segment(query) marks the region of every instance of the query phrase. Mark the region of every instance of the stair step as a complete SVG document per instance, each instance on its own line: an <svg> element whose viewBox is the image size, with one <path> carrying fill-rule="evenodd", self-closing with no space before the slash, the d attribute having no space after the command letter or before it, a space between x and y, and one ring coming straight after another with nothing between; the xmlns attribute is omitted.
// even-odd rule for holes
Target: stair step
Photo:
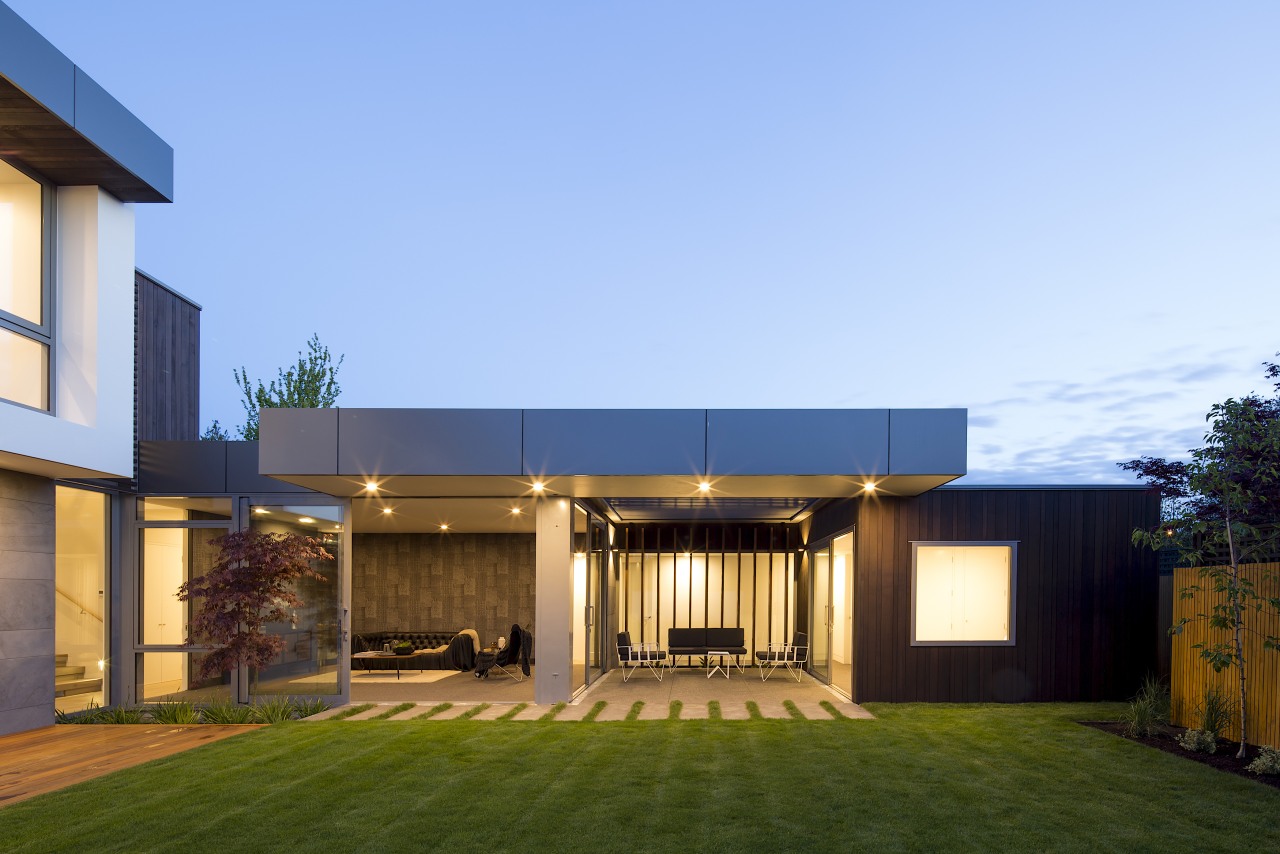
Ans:
<svg viewBox="0 0 1280 854"><path fill-rule="evenodd" d="M66 666L68 662L68 654L55 654L55 663L57 667Z"/></svg>
<svg viewBox="0 0 1280 854"><path fill-rule="evenodd" d="M55 668L55 678L64 677L82 678L85 673L85 668L80 666L59 666Z"/></svg>
<svg viewBox="0 0 1280 854"><path fill-rule="evenodd" d="M58 697L76 694L90 693L100 691L102 686L102 678L95 679L71 679L55 681L55 696Z"/></svg>

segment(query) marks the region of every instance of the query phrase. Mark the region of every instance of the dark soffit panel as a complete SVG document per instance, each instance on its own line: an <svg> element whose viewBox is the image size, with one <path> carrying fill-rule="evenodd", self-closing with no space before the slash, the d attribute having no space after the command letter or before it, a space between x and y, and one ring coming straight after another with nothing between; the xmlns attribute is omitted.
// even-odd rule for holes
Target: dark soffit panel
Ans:
<svg viewBox="0 0 1280 854"><path fill-rule="evenodd" d="M225 494L227 490L227 443L212 441L141 441L139 445L138 491L142 494Z"/></svg>
<svg viewBox="0 0 1280 854"><path fill-rule="evenodd" d="M712 476L747 475L882 475L888 471L889 409L862 409L858 410L709 410L707 418L707 452L709 472Z"/></svg>
<svg viewBox="0 0 1280 854"><path fill-rule="evenodd" d="M467 475L519 475L521 471L521 411L516 409L340 409L338 413L338 473L352 476L374 476L382 474Z"/></svg>
<svg viewBox="0 0 1280 854"><path fill-rule="evenodd" d="M701 475L705 470L705 410L539 410L524 410L524 472L530 476L578 475L620 476L633 475Z"/></svg>

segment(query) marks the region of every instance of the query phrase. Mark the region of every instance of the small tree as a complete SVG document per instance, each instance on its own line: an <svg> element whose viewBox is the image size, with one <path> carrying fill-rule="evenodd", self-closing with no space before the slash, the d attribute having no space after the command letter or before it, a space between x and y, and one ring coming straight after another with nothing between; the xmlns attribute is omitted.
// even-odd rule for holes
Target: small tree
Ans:
<svg viewBox="0 0 1280 854"><path fill-rule="evenodd" d="M238 429L243 439L256 441L259 437L259 413L262 408L325 408L332 407L341 391L336 376L345 356L340 356L336 364L332 361L329 349L320 342L318 335L314 334L307 342L308 353L299 352L297 362L287 370L279 369L277 378L266 385L259 380L251 382L244 367L232 372L244 396L242 404L246 412L246 424Z"/></svg>
<svg viewBox="0 0 1280 854"><path fill-rule="evenodd" d="M1280 649L1280 639L1253 629L1255 615L1280 613L1280 597L1269 596L1259 590L1258 583L1272 580L1270 575L1255 579L1242 575L1241 564L1265 560L1274 553L1280 481L1280 397L1268 399L1254 395L1238 400L1231 399L1210 409L1204 447L1192 451L1189 463L1147 457L1120 464L1158 488L1171 511L1155 530L1134 530L1133 543L1156 549L1176 548L1185 562L1198 568L1200 581L1179 591L1183 599L1193 599L1198 592L1211 591L1217 599L1208 609L1178 622L1169 632L1179 634L1188 622L1206 621L1210 627L1229 632L1227 640L1193 645L1217 673L1234 666L1238 674L1238 702L1241 736L1238 757L1245 757L1247 733L1247 663L1244 652L1244 636L1251 633L1262 638L1264 649ZM1268 376L1276 377L1278 367L1268 364Z"/></svg>
<svg viewBox="0 0 1280 854"><path fill-rule="evenodd" d="M294 582L305 577L326 581L310 564L317 560L334 560L318 540L297 534L279 534L249 530L228 533L209 542L220 550L211 571L180 586L178 599L197 602L186 645L210 645L215 648L201 662L199 673L201 679L240 667L263 668L285 647L283 637L265 632L265 624L290 620L290 611L305 605L293 588Z"/></svg>
<svg viewBox="0 0 1280 854"><path fill-rule="evenodd" d="M201 441L229 441L231 438L230 434L222 427L219 420L216 418L200 437Z"/></svg>

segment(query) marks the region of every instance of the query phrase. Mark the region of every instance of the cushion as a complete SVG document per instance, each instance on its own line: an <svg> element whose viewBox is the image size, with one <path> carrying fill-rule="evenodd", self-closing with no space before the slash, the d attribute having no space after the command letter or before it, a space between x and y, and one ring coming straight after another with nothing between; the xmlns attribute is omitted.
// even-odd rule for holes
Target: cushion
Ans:
<svg viewBox="0 0 1280 854"><path fill-rule="evenodd" d="M707 628L706 633L706 644L709 649L733 650L744 647L744 630L740 628Z"/></svg>

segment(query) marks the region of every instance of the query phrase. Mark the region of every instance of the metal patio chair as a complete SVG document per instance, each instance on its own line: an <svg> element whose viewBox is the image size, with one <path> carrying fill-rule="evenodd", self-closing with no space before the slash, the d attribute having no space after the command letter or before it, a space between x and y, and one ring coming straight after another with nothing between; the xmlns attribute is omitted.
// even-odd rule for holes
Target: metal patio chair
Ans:
<svg viewBox="0 0 1280 854"><path fill-rule="evenodd" d="M668 666L668 653L658 648L656 642L632 642L629 632L624 631L617 634L617 648L619 663L623 672L623 681L627 682L637 667L645 667L661 682L663 678L663 669Z"/></svg>
<svg viewBox="0 0 1280 854"><path fill-rule="evenodd" d="M796 632L791 643L779 642L769 642L767 650L755 651L756 662L760 669L762 682L766 680L778 666L784 666L790 674L794 676L797 682L801 681L808 654L808 637L806 633Z"/></svg>

